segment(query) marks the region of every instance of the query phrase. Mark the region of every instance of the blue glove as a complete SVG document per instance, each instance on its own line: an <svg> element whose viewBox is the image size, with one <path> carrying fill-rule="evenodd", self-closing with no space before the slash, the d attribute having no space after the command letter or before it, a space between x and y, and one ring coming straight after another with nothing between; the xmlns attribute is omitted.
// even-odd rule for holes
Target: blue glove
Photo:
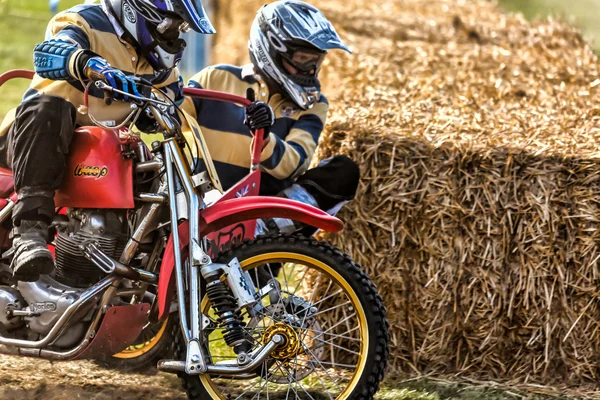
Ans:
<svg viewBox="0 0 600 400"><path fill-rule="evenodd" d="M111 66L107 61L100 57L92 57L87 62L84 69L85 76L94 81L103 81L111 87L136 96L141 96L138 91L136 82L132 77L125 75L122 71ZM130 97L114 92L113 97L118 100L128 101Z"/></svg>

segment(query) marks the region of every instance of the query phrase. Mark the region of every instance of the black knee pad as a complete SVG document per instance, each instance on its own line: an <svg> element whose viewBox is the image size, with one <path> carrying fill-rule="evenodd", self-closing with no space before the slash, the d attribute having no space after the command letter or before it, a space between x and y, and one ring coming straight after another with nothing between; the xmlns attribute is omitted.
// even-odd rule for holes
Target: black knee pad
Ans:
<svg viewBox="0 0 600 400"><path fill-rule="evenodd" d="M360 170L357 164L347 156L342 155L338 155L323 161L316 167L307 171L306 173L299 177L296 183L304 187L310 194L314 196L321 209L326 210L333 208L336 204L353 199L357 190L360 177Z"/></svg>

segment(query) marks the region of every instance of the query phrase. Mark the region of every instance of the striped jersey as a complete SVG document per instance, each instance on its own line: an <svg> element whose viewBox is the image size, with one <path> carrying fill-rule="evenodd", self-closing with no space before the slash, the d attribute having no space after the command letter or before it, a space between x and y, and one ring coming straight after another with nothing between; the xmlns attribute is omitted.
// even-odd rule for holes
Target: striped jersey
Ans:
<svg viewBox="0 0 600 400"><path fill-rule="evenodd" d="M255 89L256 98L269 104L275 112L275 123L271 130L269 142L262 151L260 168L262 173L261 184L261 195L274 195L292 184L295 179L307 170L326 121L328 106L326 98L322 95L319 102L308 110L302 110L290 99L278 93L270 94L266 84L259 75L255 74L252 65L243 66L217 65L202 70L189 81L187 86L225 92L245 97L247 88ZM248 174L251 162L251 151L252 135L245 123L245 108L233 104L211 100L185 98L183 108L190 114L196 117L206 141L223 187L226 191Z"/></svg>
<svg viewBox="0 0 600 400"><path fill-rule="evenodd" d="M135 48L123 38L123 31L116 20L110 18L108 13L99 5L79 5L58 14L49 22L46 34L46 41L53 38L73 42L81 48L90 50L102 57L112 66L123 71L128 75L134 75L146 78L174 99L179 99L182 86L182 81L177 69L160 73L156 73L146 59L138 54ZM36 75L23 97L23 102L41 94L57 96L67 100L77 108L82 105L84 88L80 82L74 80L56 81L42 78ZM130 103L116 101L109 106L105 105L103 91L92 85L89 90L89 112L99 121L108 126L117 126L131 113ZM7 115L0 126L0 136L4 136L14 120L16 109L12 109ZM77 125L93 125L88 115L77 113Z"/></svg>

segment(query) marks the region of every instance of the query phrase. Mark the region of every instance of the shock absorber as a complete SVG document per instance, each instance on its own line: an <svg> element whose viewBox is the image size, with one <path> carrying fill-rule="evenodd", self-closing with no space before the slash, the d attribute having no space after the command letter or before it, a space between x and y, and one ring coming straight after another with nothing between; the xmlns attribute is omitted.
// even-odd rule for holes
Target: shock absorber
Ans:
<svg viewBox="0 0 600 400"><path fill-rule="evenodd" d="M248 334L245 332L245 324L242 319L241 312L238 310L236 301L230 289L226 283L221 280L222 271L214 271L205 277L207 284L206 289L207 295L218 317L219 326L223 327L223 337L227 345L233 348L236 354L249 351L252 344Z"/></svg>

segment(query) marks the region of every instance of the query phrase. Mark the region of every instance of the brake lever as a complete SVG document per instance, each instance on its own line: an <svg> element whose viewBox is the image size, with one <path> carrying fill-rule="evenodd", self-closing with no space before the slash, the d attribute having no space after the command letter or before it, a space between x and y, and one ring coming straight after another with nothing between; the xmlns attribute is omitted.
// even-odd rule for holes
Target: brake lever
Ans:
<svg viewBox="0 0 600 400"><path fill-rule="evenodd" d="M127 97L131 99L136 100L141 103L146 103L146 102L162 106L166 106L167 107L171 105L168 102L148 97L137 96L127 92L122 91L106 84L105 82L101 81L96 81L95 86L99 89L103 90L105 93L105 103L106 101L106 94L107 92L111 94L117 93ZM112 96L108 96L110 97L112 103Z"/></svg>

